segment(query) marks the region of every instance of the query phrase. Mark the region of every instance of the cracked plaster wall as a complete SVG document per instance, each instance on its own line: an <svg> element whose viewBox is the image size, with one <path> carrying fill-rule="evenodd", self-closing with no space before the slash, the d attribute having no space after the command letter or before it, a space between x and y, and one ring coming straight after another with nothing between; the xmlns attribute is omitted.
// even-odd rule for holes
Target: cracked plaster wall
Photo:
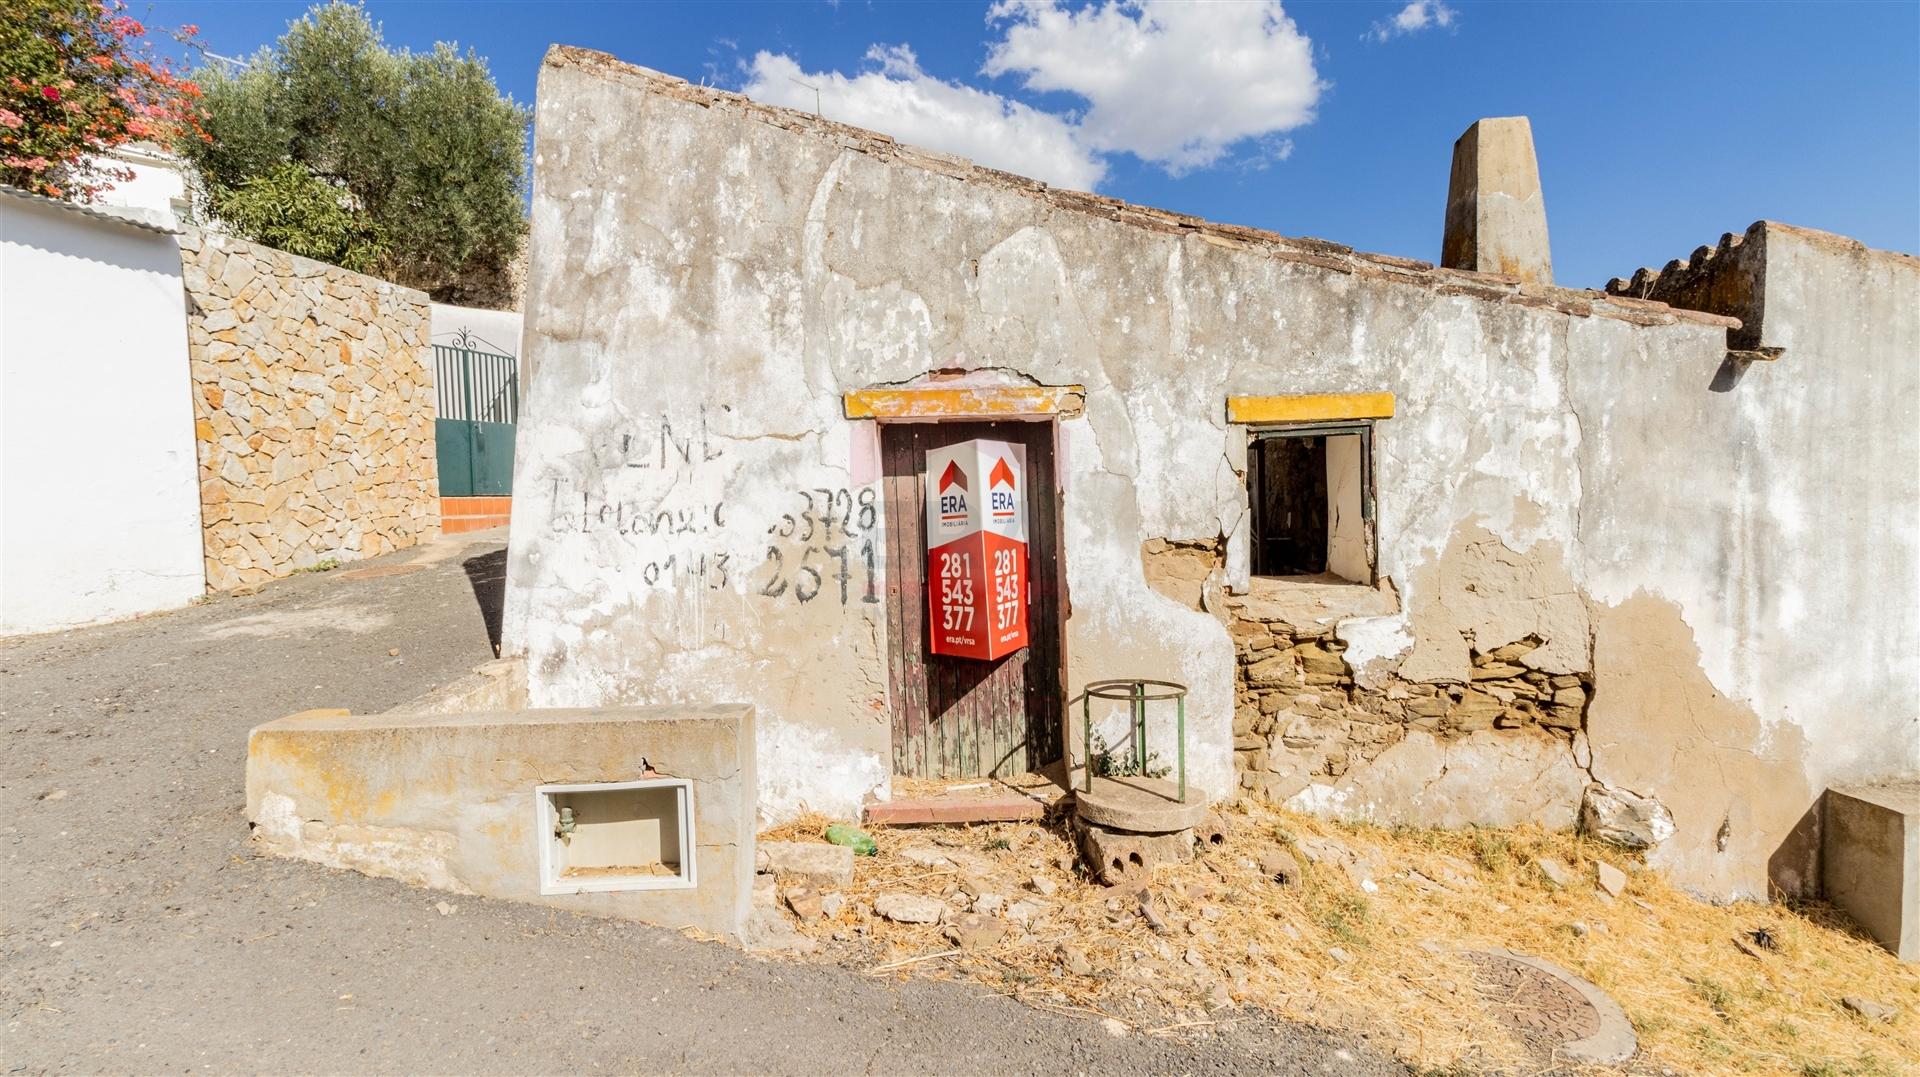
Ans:
<svg viewBox="0 0 1920 1077"><path fill-rule="evenodd" d="M1398 415L1376 427L1378 572L1402 597L1400 613L1345 620L1337 631L1361 684L1414 660L1467 676L1461 633L1540 630L1569 668L1591 668L1590 576L1608 605L1624 602L1641 579L1707 616L1705 672L1721 676L1722 642L1741 625L1699 605L1739 568L1697 531L1674 539L1670 510L1737 500L1740 456L1763 447L1703 447L1733 432L1711 423L1684 453L1667 431L1693 402L1711 411L1704 387L1726 352L1725 328L1697 320L1588 318L1548 304L1509 303L1282 258L1214 235L1150 230L1052 204L1026 190L894 162L703 91L706 105L642 72L561 58L541 72L527 346L534 369L521 424L505 630L509 648L526 654L534 705L741 700L759 713L763 814L778 819L806 807L846 815L885 785L890 757L883 604L887 576L872 424L844 419L842 393L960 368L976 379L1086 385L1085 412L1061 423L1071 691L1090 679L1141 674L1190 684L1190 775L1213 795L1232 792L1235 652L1223 618L1148 584L1141 551L1150 541L1225 542L1224 581L1246 583L1244 431L1223 421L1227 395L1393 391ZM1473 603L1443 603L1443 552L1468 533L1489 535L1557 586ZM1589 763L1572 748L1545 761L1556 819L1573 817L1560 775ZM1656 691L1623 720L1629 737L1669 737ZM1410 820L1475 821L1458 799ZM1448 746L1449 769L1471 777L1482 756ZM1389 774L1420 770L1395 756L1380 765L1379 795L1392 796ZM1493 735L1488 777L1515 753ZM1501 783L1461 781L1459 789L1496 800Z"/></svg>
<svg viewBox="0 0 1920 1077"><path fill-rule="evenodd" d="M1769 882L1790 892L1815 885L1815 799L1831 784L1920 773L1920 393L1920 261L1827 234L1765 222L1747 234L1763 251L1757 346L1785 349L1774 362L1683 359L1632 333L1574 371L1570 395L1585 434L1579 465L1594 493L1579 521L1580 574L1595 604L1596 692L1589 718L1596 777L1666 801L1680 830L1652 859L1706 893L1764 897ZM1621 335L1596 321L1580 331L1604 337Z"/></svg>

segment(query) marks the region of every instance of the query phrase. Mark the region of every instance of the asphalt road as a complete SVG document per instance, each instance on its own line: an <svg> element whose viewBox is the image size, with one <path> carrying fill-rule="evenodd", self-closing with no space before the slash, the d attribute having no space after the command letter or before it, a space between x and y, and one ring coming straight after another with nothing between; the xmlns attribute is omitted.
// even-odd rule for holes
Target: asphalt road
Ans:
<svg viewBox="0 0 1920 1077"><path fill-rule="evenodd" d="M355 874L253 855L244 818L244 740L251 725L312 706L384 711L491 658L504 560L497 535L428 550L424 569L373 579L314 574L139 621L0 643L0 845L6 873L0 883L0 1072L296 1071L338 1073L644 1072L729 1073L1403 1073L1363 1044L1244 1015L1188 1040L1109 1036L1097 1022L1053 1015L960 983L879 979L830 965L760 959L663 930L471 897L453 898ZM398 564L420 556L405 552L369 564Z"/></svg>

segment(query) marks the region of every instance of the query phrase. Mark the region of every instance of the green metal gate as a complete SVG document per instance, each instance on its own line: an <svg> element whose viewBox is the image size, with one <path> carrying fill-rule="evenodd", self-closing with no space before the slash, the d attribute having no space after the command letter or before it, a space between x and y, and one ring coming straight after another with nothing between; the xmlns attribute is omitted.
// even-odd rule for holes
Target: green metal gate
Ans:
<svg viewBox="0 0 1920 1077"><path fill-rule="evenodd" d="M514 357L473 348L473 339L463 331L451 345L435 344L437 396L436 436L440 497L511 495L515 431L519 394L517 362Z"/></svg>

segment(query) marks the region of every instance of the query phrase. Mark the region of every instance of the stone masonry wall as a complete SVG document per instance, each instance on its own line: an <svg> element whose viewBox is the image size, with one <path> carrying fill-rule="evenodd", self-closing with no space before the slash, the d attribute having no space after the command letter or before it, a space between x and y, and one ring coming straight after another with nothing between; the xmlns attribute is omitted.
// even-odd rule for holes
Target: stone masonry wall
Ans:
<svg viewBox="0 0 1920 1077"><path fill-rule="evenodd" d="M424 293L232 238L190 231L180 237L186 291L208 587L223 590L276 578L327 560L351 561L414 545L438 525L429 303Z"/></svg>
<svg viewBox="0 0 1920 1077"><path fill-rule="evenodd" d="M1468 681L1429 683L1390 677L1371 687L1358 684L1331 625L1308 622L1303 626L1267 611L1236 606L1229 630L1235 641L1237 703L1233 730L1236 767L1243 790L1279 804L1313 784L1343 778L1349 769L1371 761L1416 729L1445 741L1486 730L1511 730L1520 736L1544 734L1569 743L1583 729L1593 681L1587 673L1552 674L1525 666L1526 657L1541 649L1545 641L1534 635L1481 652L1473 648Z"/></svg>

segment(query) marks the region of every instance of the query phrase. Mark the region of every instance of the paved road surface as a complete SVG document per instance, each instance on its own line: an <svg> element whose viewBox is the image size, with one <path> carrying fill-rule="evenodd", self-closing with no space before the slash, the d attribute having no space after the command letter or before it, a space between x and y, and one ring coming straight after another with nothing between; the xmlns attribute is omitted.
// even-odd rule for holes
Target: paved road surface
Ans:
<svg viewBox="0 0 1920 1077"><path fill-rule="evenodd" d="M337 573L296 577L261 592L128 623L0 643L0 862L0 1021L0 1072L288 1071L445 1073L610 1071L726 1073L1206 1072L1401 1073L1364 1046L1248 1019L1192 1043L1106 1035L1096 1023L1054 1016L958 983L877 981L841 968L762 960L663 930L463 896L451 917L435 910L444 895L251 853L244 818L244 736L254 723L313 706L342 706L366 713L397 705L491 657L504 559L497 534L428 549L429 566L409 574L354 580Z"/></svg>

